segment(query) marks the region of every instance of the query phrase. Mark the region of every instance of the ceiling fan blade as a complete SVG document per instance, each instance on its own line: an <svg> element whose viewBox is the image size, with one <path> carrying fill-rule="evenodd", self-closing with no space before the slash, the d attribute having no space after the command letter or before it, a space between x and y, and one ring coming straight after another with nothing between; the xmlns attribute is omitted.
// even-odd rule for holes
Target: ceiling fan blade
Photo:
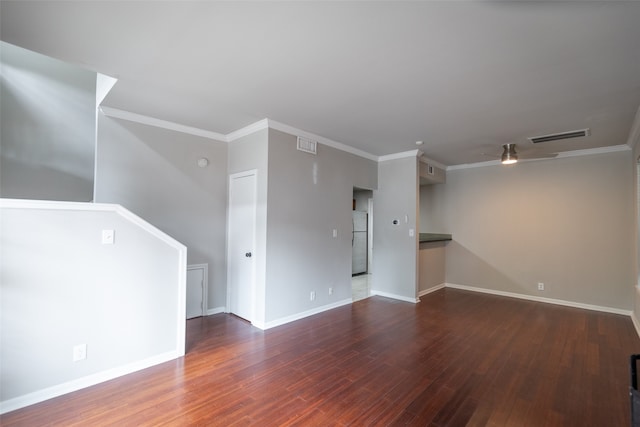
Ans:
<svg viewBox="0 0 640 427"><path fill-rule="evenodd" d="M529 153L518 154L519 159L537 159L554 158L558 156L558 153L537 153L539 154L529 152Z"/></svg>

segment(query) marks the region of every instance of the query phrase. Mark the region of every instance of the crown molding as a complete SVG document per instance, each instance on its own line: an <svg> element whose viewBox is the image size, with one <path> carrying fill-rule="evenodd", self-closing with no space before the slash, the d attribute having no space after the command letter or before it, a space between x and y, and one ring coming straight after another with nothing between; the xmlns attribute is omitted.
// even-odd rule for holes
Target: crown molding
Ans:
<svg viewBox="0 0 640 427"><path fill-rule="evenodd" d="M378 161L379 157L369 153L336 141L302 130L293 127L270 119L268 119L268 127L277 130L290 134L307 138L316 141L321 144L365 158L374 161Z"/></svg>
<svg viewBox="0 0 640 427"><path fill-rule="evenodd" d="M270 119L263 119L230 133L226 135L159 119L106 106L101 106L100 110L107 116L179 132L207 138L218 141L230 143L243 137L264 129L270 128L294 135L301 136L314 140L322 144L374 161L378 161L379 157L369 153L309 132L298 129Z"/></svg>
<svg viewBox="0 0 640 427"><path fill-rule="evenodd" d="M117 118L129 121L148 125L174 131L202 137L218 141L227 142L227 136L222 134L184 125L147 116L101 105L100 109L105 115L113 118Z"/></svg>
<svg viewBox="0 0 640 427"><path fill-rule="evenodd" d="M225 136L225 141L232 142L245 136L252 134L261 130L269 128L269 123L268 119L263 119L261 120L230 133Z"/></svg>
<svg viewBox="0 0 640 427"><path fill-rule="evenodd" d="M413 157L421 157L424 153L418 149L381 156L377 156L342 143L269 119L263 119L225 135L218 133L159 119L106 106L102 106L98 108L107 116L197 136L228 143L261 130L269 128L314 140L321 144L377 162ZM640 142L640 110L639 108L627 144L566 152L560 152L556 158L562 158L625 151L631 150L634 144ZM419 159L447 171L500 165L500 160L458 165L446 166L427 158ZM536 161L534 159L524 161Z"/></svg>
<svg viewBox="0 0 640 427"><path fill-rule="evenodd" d="M412 150L403 152L395 153L378 157L378 162L379 162L398 159L414 157L419 157L422 153L421 151L416 149L417 150Z"/></svg>
<svg viewBox="0 0 640 427"><path fill-rule="evenodd" d="M564 158L581 156L590 155L603 154L617 152L630 151L632 148L625 144L611 146L605 147L601 147L589 149L560 152L556 158Z"/></svg>

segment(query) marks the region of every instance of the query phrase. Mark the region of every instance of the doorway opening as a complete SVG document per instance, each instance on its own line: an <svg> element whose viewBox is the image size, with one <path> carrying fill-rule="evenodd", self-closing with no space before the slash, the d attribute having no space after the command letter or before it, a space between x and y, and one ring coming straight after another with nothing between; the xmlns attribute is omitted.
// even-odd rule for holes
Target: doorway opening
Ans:
<svg viewBox="0 0 640 427"><path fill-rule="evenodd" d="M369 297L371 292L371 283L373 248L373 191L354 187L353 191L352 222L352 300L355 301Z"/></svg>
<svg viewBox="0 0 640 427"><path fill-rule="evenodd" d="M208 264L203 264L187 265L186 303L186 318L189 319L197 317L206 316L208 311L207 304L208 272Z"/></svg>

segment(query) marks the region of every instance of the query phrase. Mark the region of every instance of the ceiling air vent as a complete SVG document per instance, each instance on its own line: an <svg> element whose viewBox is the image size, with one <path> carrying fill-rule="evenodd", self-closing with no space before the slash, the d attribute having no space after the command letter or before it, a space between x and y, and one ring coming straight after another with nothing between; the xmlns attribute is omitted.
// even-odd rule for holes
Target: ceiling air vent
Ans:
<svg viewBox="0 0 640 427"><path fill-rule="evenodd" d="M317 142L303 137L298 137L297 140L297 149L301 151L313 154L317 154Z"/></svg>
<svg viewBox="0 0 640 427"><path fill-rule="evenodd" d="M578 130L559 133L527 138L533 143L540 143L573 138L579 137L590 136L590 129L586 129Z"/></svg>

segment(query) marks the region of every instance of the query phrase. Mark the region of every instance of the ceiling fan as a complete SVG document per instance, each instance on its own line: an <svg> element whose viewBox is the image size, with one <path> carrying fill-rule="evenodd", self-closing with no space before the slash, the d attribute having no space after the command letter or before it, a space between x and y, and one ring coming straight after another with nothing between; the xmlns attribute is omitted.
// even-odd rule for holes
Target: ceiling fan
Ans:
<svg viewBox="0 0 640 427"><path fill-rule="evenodd" d="M530 150L516 150L516 143L508 143L502 145L503 151L501 155L496 155L483 153L484 155L496 158L500 158L502 164L506 165L515 163L519 160L531 159L539 159L554 158L558 156L558 153L543 153L537 152Z"/></svg>
<svg viewBox="0 0 640 427"><path fill-rule="evenodd" d="M558 156L558 153L551 153L535 152L535 150L526 149L519 153L516 150L516 143L508 143L502 145L503 151L501 156L491 156L494 157L500 157L502 164L511 164L515 163L520 159L535 159L554 158ZM532 144L536 144L574 138L587 137L591 135L590 128L582 129L545 135L527 138Z"/></svg>

